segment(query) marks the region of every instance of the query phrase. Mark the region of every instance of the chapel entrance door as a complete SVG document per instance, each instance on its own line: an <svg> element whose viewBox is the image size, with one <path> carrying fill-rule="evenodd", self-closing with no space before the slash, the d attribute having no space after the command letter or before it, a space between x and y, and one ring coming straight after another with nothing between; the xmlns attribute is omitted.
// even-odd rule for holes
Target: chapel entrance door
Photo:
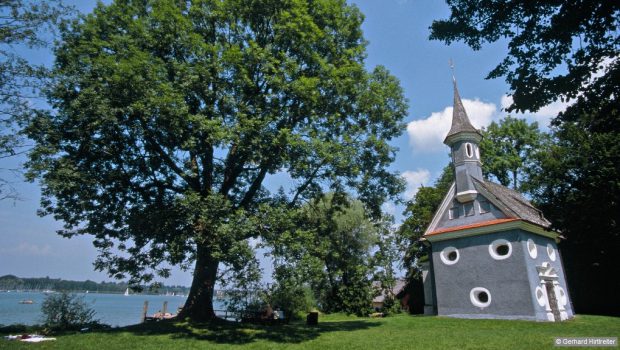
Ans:
<svg viewBox="0 0 620 350"><path fill-rule="evenodd" d="M546 280L544 284L545 284L546 292L548 299L548 304L554 317L555 322L556 321L560 321L561 319L560 313L558 305L558 301L556 295L554 286L553 281L549 280Z"/></svg>

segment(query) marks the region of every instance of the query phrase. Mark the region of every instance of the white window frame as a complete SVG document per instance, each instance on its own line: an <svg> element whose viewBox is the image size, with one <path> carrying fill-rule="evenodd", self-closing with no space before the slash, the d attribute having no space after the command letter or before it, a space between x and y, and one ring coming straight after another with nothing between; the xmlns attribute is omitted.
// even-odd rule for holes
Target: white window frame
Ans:
<svg viewBox="0 0 620 350"><path fill-rule="evenodd" d="M548 243L546 248L548 256L551 261L556 261L557 257L556 251L552 244L550 243Z"/></svg>
<svg viewBox="0 0 620 350"><path fill-rule="evenodd" d="M459 261L460 257L460 253L458 249L452 246L451 246L444 248L440 253L440 257L443 263L447 265L453 265L457 263ZM456 254L456 259L454 260L450 260L448 259L448 255L453 252L457 253Z"/></svg>
<svg viewBox="0 0 620 350"><path fill-rule="evenodd" d="M537 257L537 246L535 242L530 238L531 239L528 239L526 243L526 247L530 257L533 259L536 259Z"/></svg>
<svg viewBox="0 0 620 350"><path fill-rule="evenodd" d="M484 214L488 213L492 211L492 205L490 201L486 200L481 200L478 202L479 212L480 214ZM489 209L488 211L484 210L483 209L481 205L484 202L488 203L489 207Z"/></svg>
<svg viewBox="0 0 620 350"><path fill-rule="evenodd" d="M539 305L540 306L544 308L547 306L547 301L548 299L546 294L546 290L541 287L542 286L537 286L535 290L535 296Z"/></svg>
<svg viewBox="0 0 620 350"><path fill-rule="evenodd" d="M492 298L491 294L488 289L481 287L474 287L470 292L470 300L474 306L480 307L481 308L485 308L489 306L491 304ZM479 294L483 292L486 293L489 299L485 302L480 301L479 298Z"/></svg>
<svg viewBox="0 0 620 350"><path fill-rule="evenodd" d="M490 254L493 259L498 260L502 260L506 259L510 257L512 253L512 244L508 241L504 239L498 239L489 244L489 245L488 249ZM502 245L507 245L508 247L508 253L504 255L499 255L496 251L497 247L501 246Z"/></svg>
<svg viewBox="0 0 620 350"><path fill-rule="evenodd" d="M474 155L474 148L472 144L470 143L465 143L465 153L468 158L472 158Z"/></svg>
<svg viewBox="0 0 620 350"><path fill-rule="evenodd" d="M557 285L555 285L555 290L558 301L559 302L561 306L566 306L568 302L566 292L561 286Z"/></svg>

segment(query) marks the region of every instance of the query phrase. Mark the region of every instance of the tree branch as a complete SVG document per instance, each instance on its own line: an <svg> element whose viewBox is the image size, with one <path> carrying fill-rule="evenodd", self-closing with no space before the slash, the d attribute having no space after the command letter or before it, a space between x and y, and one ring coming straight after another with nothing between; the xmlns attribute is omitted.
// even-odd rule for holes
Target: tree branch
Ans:
<svg viewBox="0 0 620 350"><path fill-rule="evenodd" d="M265 177L268 171L268 169L272 162L268 162L270 163L264 165L261 169L243 198L238 207L242 208L246 208L253 199L255 194L260 188Z"/></svg>
<svg viewBox="0 0 620 350"><path fill-rule="evenodd" d="M312 173L307 179L306 182L297 189L296 193L293 198L289 203L289 207L293 207L297 201L299 197L307 188L314 180L318 174L318 171L325 165L326 161L327 160L323 160Z"/></svg>
<svg viewBox="0 0 620 350"><path fill-rule="evenodd" d="M192 177L187 175L175 162L172 157L168 154L154 138L148 127L144 118L137 117L142 127L144 132L145 140L149 146L151 146L165 163L168 166L180 177L185 181L196 191L200 191L200 185L198 179Z"/></svg>
<svg viewBox="0 0 620 350"><path fill-rule="evenodd" d="M214 154L213 146L207 143L205 146L206 151L201 155L200 159L202 166L202 170L201 174L202 180L202 185L201 192L204 196L210 192L213 185L213 170Z"/></svg>

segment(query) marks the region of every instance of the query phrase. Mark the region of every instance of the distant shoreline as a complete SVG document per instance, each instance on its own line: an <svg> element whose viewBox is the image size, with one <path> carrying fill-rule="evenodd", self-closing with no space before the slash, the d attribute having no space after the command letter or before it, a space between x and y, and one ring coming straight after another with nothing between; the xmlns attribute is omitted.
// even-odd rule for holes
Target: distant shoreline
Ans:
<svg viewBox="0 0 620 350"><path fill-rule="evenodd" d="M83 293L112 294L124 294L128 289L130 294L149 295L168 295L172 296L181 295L187 295L190 288L185 286L171 286L163 285L141 286L131 286L125 282L95 282L90 280L82 281L77 281L52 278L48 277L22 278L12 275L0 276L0 292L9 292L13 291L28 292L46 292L50 293L64 291Z"/></svg>
<svg viewBox="0 0 620 350"><path fill-rule="evenodd" d="M52 294L64 292L74 293L93 294L114 294L121 295L125 293L116 291L111 291L101 290L97 291L85 290L49 290L27 289L20 289L4 290L0 289L0 293L37 293ZM163 293L147 292L137 292L129 294L131 295L168 295ZM167 294L170 296L186 296L179 294Z"/></svg>

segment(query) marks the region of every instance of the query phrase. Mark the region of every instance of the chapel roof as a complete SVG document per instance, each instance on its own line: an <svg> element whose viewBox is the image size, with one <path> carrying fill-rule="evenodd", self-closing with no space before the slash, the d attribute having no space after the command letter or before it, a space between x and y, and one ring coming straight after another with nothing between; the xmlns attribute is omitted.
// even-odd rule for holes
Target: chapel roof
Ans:
<svg viewBox="0 0 620 350"><path fill-rule="evenodd" d="M396 296L397 295L401 293L405 288L407 283L406 280L401 279L397 279L391 291L392 294ZM385 292L386 291L382 291L381 294L373 298L373 302L376 303L380 303L384 302L386 297ZM376 281L372 283L374 287L379 288L381 284L377 281Z"/></svg>
<svg viewBox="0 0 620 350"><path fill-rule="evenodd" d="M456 82L453 78L454 91L454 95L453 112L451 128L444 140L444 143L452 136L456 134L464 132L469 133L475 133L481 135L480 131L473 126L470 121L468 117L460 97L457 86Z"/></svg>
<svg viewBox="0 0 620 350"><path fill-rule="evenodd" d="M518 192L496 183L489 181L483 181L473 178L475 184L483 189L494 198L488 198L490 201L494 199L504 205L504 209L506 209L513 214L508 216L520 219L536 224L545 228L549 228L551 224L544 216L542 212L531 204L531 203Z"/></svg>

